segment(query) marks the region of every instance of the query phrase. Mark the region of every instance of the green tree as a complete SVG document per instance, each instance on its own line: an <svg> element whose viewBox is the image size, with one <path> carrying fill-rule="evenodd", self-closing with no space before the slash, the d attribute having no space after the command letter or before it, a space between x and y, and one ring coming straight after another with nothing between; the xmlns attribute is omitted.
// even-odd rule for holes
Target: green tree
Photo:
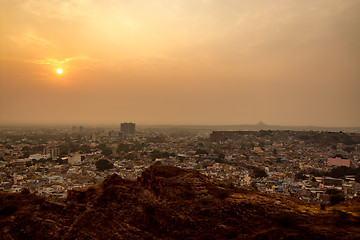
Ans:
<svg viewBox="0 0 360 240"><path fill-rule="evenodd" d="M328 173L326 172L321 171L314 169L313 169L309 171L309 175L310 174L316 177L321 177L326 175Z"/></svg>
<svg viewBox="0 0 360 240"><path fill-rule="evenodd" d="M142 150L145 146L145 143L140 143L137 141L135 141L131 147L132 150L138 151Z"/></svg>
<svg viewBox="0 0 360 240"><path fill-rule="evenodd" d="M20 150L23 152L28 152L32 151L31 147L27 146L25 146Z"/></svg>
<svg viewBox="0 0 360 240"><path fill-rule="evenodd" d="M303 172L298 172L300 173L295 174L295 179L302 180L308 179L307 178L304 174Z"/></svg>
<svg viewBox="0 0 360 240"><path fill-rule="evenodd" d="M346 175L352 175L356 174L356 170L355 168L351 168L343 166L339 166L341 167L337 167L333 168L330 172L330 176L336 178L341 178L345 176Z"/></svg>
<svg viewBox="0 0 360 240"><path fill-rule="evenodd" d="M96 149L97 147L97 149L102 150L106 148L107 147L105 143L100 143L102 144L97 145Z"/></svg>
<svg viewBox="0 0 360 240"><path fill-rule="evenodd" d="M33 150L36 152L40 152L44 150L42 149L46 148L42 145L37 145L33 147Z"/></svg>
<svg viewBox="0 0 360 240"><path fill-rule="evenodd" d="M98 160L95 164L96 166L96 168L100 171L102 171L113 168L114 167L113 164L108 161L109 160L103 159Z"/></svg>
<svg viewBox="0 0 360 240"><path fill-rule="evenodd" d="M129 153L125 155L125 159L131 160L135 160L136 158L136 154L134 153Z"/></svg>
<svg viewBox="0 0 360 240"><path fill-rule="evenodd" d="M349 152L351 152L355 150L355 147L351 146L347 146L349 147L346 147L342 150Z"/></svg>
<svg viewBox="0 0 360 240"><path fill-rule="evenodd" d="M345 200L344 193L343 195L342 191L332 188L330 188L326 190L326 194L329 194L330 196L330 204L333 205L337 204Z"/></svg>
<svg viewBox="0 0 360 240"><path fill-rule="evenodd" d="M337 154L333 157L335 158L339 158L344 159L344 156L340 154Z"/></svg>
<svg viewBox="0 0 360 240"><path fill-rule="evenodd" d="M117 148L116 152L118 153L122 153L123 152L127 153L129 152L131 148L129 144L121 143L120 143Z"/></svg>
<svg viewBox="0 0 360 240"><path fill-rule="evenodd" d="M12 145L8 144L7 144L4 146L8 149L13 149Z"/></svg>
<svg viewBox="0 0 360 240"><path fill-rule="evenodd" d="M196 155L203 154L208 154L208 152L206 150L202 149L197 149L195 153Z"/></svg>
<svg viewBox="0 0 360 240"><path fill-rule="evenodd" d="M262 169L255 167L253 169L253 173L255 178L262 178L267 177L267 173Z"/></svg>
<svg viewBox="0 0 360 240"><path fill-rule="evenodd" d="M111 148L105 148L102 150L102 154L106 156L110 156L113 152Z"/></svg>
<svg viewBox="0 0 360 240"><path fill-rule="evenodd" d="M29 167L33 165L33 162L32 161L28 161L25 163L26 167Z"/></svg>
<svg viewBox="0 0 360 240"><path fill-rule="evenodd" d="M60 145L59 148L60 155L61 155L63 156L68 154L70 150L70 149L69 145L65 144L64 145Z"/></svg>
<svg viewBox="0 0 360 240"><path fill-rule="evenodd" d="M355 181L358 183L360 183L360 171L355 177Z"/></svg>
<svg viewBox="0 0 360 240"><path fill-rule="evenodd" d="M84 153L90 153L91 151L91 147L89 145L83 144L84 145L80 145L79 150Z"/></svg>
<svg viewBox="0 0 360 240"><path fill-rule="evenodd" d="M70 152L74 153L75 152L79 151L79 145L77 144L71 144L69 145L70 149Z"/></svg>

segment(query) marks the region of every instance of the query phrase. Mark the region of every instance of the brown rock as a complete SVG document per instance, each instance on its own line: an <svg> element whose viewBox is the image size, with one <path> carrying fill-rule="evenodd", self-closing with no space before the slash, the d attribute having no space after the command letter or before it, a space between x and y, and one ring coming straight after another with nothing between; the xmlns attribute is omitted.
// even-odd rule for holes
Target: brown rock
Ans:
<svg viewBox="0 0 360 240"><path fill-rule="evenodd" d="M318 207L292 198L279 195L258 193L234 187L211 179L196 171L167 166L154 166L145 170L141 176L135 181L127 180L115 175L111 175L101 184L85 189L68 191L67 204L62 205L49 202L49 200L30 194L13 194L0 192L0 239L157 239L360 239L360 208L353 205L359 203L359 199L354 199L350 202L322 210Z"/></svg>

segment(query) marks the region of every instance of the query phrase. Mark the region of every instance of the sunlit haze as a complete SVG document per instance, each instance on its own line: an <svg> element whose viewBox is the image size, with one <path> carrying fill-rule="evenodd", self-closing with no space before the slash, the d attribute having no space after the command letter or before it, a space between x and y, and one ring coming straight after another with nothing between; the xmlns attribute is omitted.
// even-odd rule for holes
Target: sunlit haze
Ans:
<svg viewBox="0 0 360 240"><path fill-rule="evenodd" d="M130 121L139 124L255 124L260 121L277 125L360 126L360 0L272 0L123 0L119 1L107 0L0 0L0 124L24 123L35 124L50 123L109 124Z"/></svg>

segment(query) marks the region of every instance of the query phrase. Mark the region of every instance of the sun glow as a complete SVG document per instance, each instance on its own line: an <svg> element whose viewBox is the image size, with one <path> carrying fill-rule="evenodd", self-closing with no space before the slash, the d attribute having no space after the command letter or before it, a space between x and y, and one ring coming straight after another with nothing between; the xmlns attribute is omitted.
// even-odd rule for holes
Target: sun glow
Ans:
<svg viewBox="0 0 360 240"><path fill-rule="evenodd" d="M56 70L58 74L62 74L63 72L64 71L60 68L59 68Z"/></svg>

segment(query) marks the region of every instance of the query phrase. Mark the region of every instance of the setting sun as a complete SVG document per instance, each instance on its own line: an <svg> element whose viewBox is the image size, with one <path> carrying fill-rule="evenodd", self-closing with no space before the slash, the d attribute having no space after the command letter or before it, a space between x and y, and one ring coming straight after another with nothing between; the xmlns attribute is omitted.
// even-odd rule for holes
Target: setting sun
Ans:
<svg viewBox="0 0 360 240"><path fill-rule="evenodd" d="M0 0L0 124L20 122L29 123L87 123L116 124L120 121L131 121L143 124L246 124L262 122L285 125L360 126L360 67L360 30L360 0L345 0L339 1L319 0L315 1L287 0L270 1L266 0L249 1L241 0L224 1L220 0L185 0L167 1L163 0L111 1L74 0L58 1L22 0L14 1ZM31 111L37 109L47 109L36 114Z"/></svg>

